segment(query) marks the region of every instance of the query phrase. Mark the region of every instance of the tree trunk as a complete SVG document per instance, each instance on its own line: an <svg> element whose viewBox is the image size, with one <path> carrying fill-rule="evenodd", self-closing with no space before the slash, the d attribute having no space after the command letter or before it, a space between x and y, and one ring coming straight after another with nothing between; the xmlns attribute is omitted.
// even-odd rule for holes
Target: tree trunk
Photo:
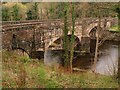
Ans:
<svg viewBox="0 0 120 90"><path fill-rule="evenodd" d="M74 53L74 45L73 47L75 39L74 34L75 28L74 30L75 25L75 21L74 8L74 3L72 3L72 31L71 40L70 44L71 42L70 46L71 44L70 49L71 49L70 52L70 68L72 73L72 64Z"/></svg>
<svg viewBox="0 0 120 90"><path fill-rule="evenodd" d="M98 48L99 42L98 31L96 31L96 42L95 55L93 64L93 68L95 68L98 57Z"/></svg>
<svg viewBox="0 0 120 90"><path fill-rule="evenodd" d="M68 17L67 19L68 15L68 8L67 4L64 3L64 23L63 36L63 49L65 50L64 59L64 65L68 70L69 66L69 53L68 49L69 51L68 46L69 46L68 43L68 35L67 37L68 33L68 25L67 21Z"/></svg>
<svg viewBox="0 0 120 90"><path fill-rule="evenodd" d="M95 55L93 65L94 70L95 69L98 58L98 53L99 41L99 34L101 21L101 17L99 15L98 27L96 31L96 42Z"/></svg>

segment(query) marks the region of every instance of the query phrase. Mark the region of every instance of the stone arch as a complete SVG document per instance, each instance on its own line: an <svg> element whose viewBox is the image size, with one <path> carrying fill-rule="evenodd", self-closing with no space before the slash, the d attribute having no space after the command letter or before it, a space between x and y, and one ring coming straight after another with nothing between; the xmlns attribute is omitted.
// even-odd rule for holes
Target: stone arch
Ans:
<svg viewBox="0 0 120 90"><path fill-rule="evenodd" d="M29 57L30 55L25 49L21 48L16 48L12 50L17 54L21 56L25 56Z"/></svg>
<svg viewBox="0 0 120 90"><path fill-rule="evenodd" d="M58 42L56 43L61 44L60 40L64 39L63 38L63 36L58 37L51 40L53 41L48 42L50 43L48 44L47 44L46 48L47 46L47 50L52 44ZM75 34L75 39L76 37L75 41L77 42L76 45L81 45L81 43L79 37L78 38ZM70 37L72 35L70 34L67 36Z"/></svg>
<svg viewBox="0 0 120 90"><path fill-rule="evenodd" d="M91 37L95 38L96 36L96 34L97 26L96 26L90 30L89 35Z"/></svg>
<svg viewBox="0 0 120 90"><path fill-rule="evenodd" d="M94 30L92 29L98 26L98 23L93 23L91 24L90 24L86 30L87 36L90 37L89 34L91 31L92 30Z"/></svg>

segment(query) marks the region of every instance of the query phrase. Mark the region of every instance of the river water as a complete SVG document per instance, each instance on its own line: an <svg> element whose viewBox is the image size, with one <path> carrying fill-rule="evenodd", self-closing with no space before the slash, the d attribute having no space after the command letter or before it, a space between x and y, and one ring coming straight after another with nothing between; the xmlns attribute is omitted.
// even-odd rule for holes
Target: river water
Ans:
<svg viewBox="0 0 120 90"><path fill-rule="evenodd" d="M118 68L118 46L116 45L109 45L106 49L102 50L104 53L104 55L100 56L97 63L95 68L91 68L94 69L96 73L105 74L106 75L110 75L117 74Z"/></svg>
<svg viewBox="0 0 120 90"><path fill-rule="evenodd" d="M76 53L74 54L73 67L76 67L82 69L89 69L93 70L97 73L105 75L114 75L112 74L117 73L118 69L118 45L110 44L105 44L100 48L100 52L102 52L102 54L100 54L98 58L98 62L96 64L95 68L92 67L91 59L93 59L90 54L82 55L79 54L81 53ZM59 66L63 64L64 57L63 59L64 51L62 50L49 50L45 52L44 57L44 62L46 65L53 66L57 66L55 65Z"/></svg>
<svg viewBox="0 0 120 90"><path fill-rule="evenodd" d="M44 61L45 65L52 66L58 66L62 65L63 61L63 57L64 51L62 50L53 50L47 49L49 50L45 51L44 56Z"/></svg>

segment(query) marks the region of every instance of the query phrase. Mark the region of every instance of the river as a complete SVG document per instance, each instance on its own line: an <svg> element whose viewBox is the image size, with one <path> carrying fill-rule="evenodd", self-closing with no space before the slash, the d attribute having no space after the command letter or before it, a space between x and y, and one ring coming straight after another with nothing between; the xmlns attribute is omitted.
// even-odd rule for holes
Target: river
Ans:
<svg viewBox="0 0 120 90"><path fill-rule="evenodd" d="M112 75L116 73L117 73L118 69L118 46L116 45L110 45L105 48L107 49L102 50L104 53L104 55L100 56L98 59L98 61L95 68L94 69L96 73L98 73L106 75Z"/></svg>
<svg viewBox="0 0 120 90"><path fill-rule="evenodd" d="M118 69L118 45L110 44L104 44L100 49L100 51L104 54L99 55L98 60L96 64L95 68L92 68L91 58L94 58L89 55L91 54L82 55L75 53L74 54L73 67L76 67L82 69L90 69L95 71L95 73L97 73L105 75L114 75L112 74L117 73ZM62 50L50 50L49 48L49 50L45 52L44 57L44 62L46 65L53 66L58 65L56 66L63 65L63 62L64 58L63 60L64 51Z"/></svg>

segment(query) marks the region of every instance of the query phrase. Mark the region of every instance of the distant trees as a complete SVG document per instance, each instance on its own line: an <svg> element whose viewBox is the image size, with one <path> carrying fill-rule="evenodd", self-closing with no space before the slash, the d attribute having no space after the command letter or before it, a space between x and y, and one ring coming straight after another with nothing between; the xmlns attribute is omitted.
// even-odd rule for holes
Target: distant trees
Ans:
<svg viewBox="0 0 120 90"><path fill-rule="evenodd" d="M63 9L64 11L64 2L60 2L59 4L58 2L56 9L57 9L56 12L57 18L63 18L64 14Z"/></svg>
<svg viewBox="0 0 120 90"><path fill-rule="evenodd" d="M26 14L27 16L27 18L25 19L30 20L35 20L39 19L38 8L38 3L34 3L30 9L31 10L28 10Z"/></svg>
<svg viewBox="0 0 120 90"><path fill-rule="evenodd" d="M16 21L20 20L21 16L20 18L19 9L19 8L17 4L16 3L13 7L12 14L12 20Z"/></svg>
<svg viewBox="0 0 120 90"><path fill-rule="evenodd" d="M56 16L55 13L56 15L55 8L53 5L53 3L50 3L50 6L48 14L49 12L49 18L53 19L57 17Z"/></svg>
<svg viewBox="0 0 120 90"><path fill-rule="evenodd" d="M10 16L9 9L4 7L2 9L2 19L3 21L7 21L10 20Z"/></svg>
<svg viewBox="0 0 120 90"><path fill-rule="evenodd" d="M32 7L33 9L33 18L34 20L39 19L38 10L38 3L35 2Z"/></svg>
<svg viewBox="0 0 120 90"><path fill-rule="evenodd" d="M117 12L118 22L118 28L120 32L120 2L119 2L115 9L116 14Z"/></svg>
<svg viewBox="0 0 120 90"><path fill-rule="evenodd" d="M24 19L30 20L45 19L49 18L47 19L59 19L64 18L64 4L63 2L55 3L40 3L34 2L36 3L3 3L3 7L2 14L3 20L26 20ZM75 3L75 7L77 7L75 11L76 14L75 17L80 18L84 17L82 16L91 17L97 17L98 13L96 13L97 9L96 10L95 5L99 5L99 3L91 3L88 2L84 3ZM103 9L104 10L100 10L103 12L104 16L115 16L115 12L113 11L111 11ZM109 8L112 8L114 4L118 4L116 3L102 3L102 6ZM69 13L71 12L70 10Z"/></svg>
<svg viewBox="0 0 120 90"><path fill-rule="evenodd" d="M27 10L29 11L25 14L27 14L27 18L25 19L29 20L32 20L33 19L32 12L31 10Z"/></svg>
<svg viewBox="0 0 120 90"><path fill-rule="evenodd" d="M18 20L25 20L26 16L26 6L20 3L5 3L4 5L3 3L2 13L2 17L3 21L8 21L13 20L17 21Z"/></svg>
<svg viewBox="0 0 120 90"><path fill-rule="evenodd" d="M117 14L118 12L118 18L120 18L120 7L117 7L115 11L116 11Z"/></svg>

